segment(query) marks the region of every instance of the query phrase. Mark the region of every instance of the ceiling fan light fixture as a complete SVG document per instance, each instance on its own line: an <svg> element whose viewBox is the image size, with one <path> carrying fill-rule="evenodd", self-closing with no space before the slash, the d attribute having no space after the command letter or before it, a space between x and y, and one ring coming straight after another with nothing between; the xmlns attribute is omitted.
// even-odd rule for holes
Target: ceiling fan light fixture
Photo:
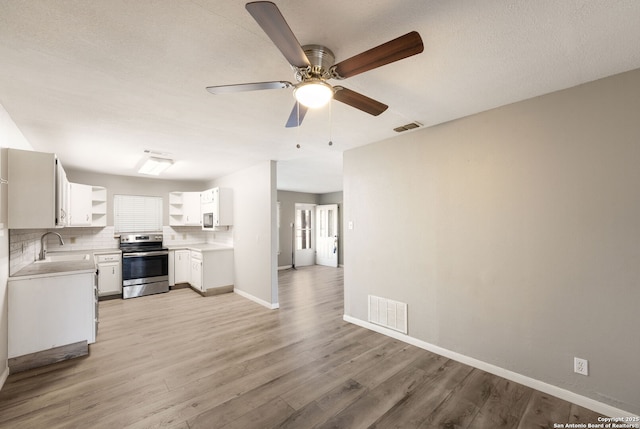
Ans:
<svg viewBox="0 0 640 429"><path fill-rule="evenodd" d="M307 82L303 82L294 89L294 96L299 103L309 108L318 108L327 104L333 96L334 92L332 86L320 80Z"/></svg>

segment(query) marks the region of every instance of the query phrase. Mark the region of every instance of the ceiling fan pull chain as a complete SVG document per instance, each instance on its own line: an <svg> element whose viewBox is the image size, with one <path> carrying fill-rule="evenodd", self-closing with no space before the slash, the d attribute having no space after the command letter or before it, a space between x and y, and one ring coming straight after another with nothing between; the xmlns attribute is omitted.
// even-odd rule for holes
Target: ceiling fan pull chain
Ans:
<svg viewBox="0 0 640 429"><path fill-rule="evenodd" d="M329 105L329 135L330 133L328 145L331 146L333 145L332 136L332 104L334 104L330 102Z"/></svg>
<svg viewBox="0 0 640 429"><path fill-rule="evenodd" d="M300 149L301 145L300 144L300 118L300 103L296 101L297 120L296 135L296 139L298 142L296 145L296 148Z"/></svg>

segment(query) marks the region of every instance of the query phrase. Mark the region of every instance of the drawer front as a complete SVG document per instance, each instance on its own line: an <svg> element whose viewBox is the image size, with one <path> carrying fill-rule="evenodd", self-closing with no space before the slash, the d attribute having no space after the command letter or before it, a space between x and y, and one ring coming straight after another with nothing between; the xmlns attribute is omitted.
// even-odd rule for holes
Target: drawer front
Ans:
<svg viewBox="0 0 640 429"><path fill-rule="evenodd" d="M121 260L121 255L119 254L109 254L105 255L97 255L97 263L108 262L120 262Z"/></svg>

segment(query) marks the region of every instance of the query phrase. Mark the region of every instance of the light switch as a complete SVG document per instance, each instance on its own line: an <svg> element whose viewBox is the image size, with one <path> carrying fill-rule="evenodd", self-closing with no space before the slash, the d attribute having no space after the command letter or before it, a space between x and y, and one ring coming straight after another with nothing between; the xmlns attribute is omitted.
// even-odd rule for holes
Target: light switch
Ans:
<svg viewBox="0 0 640 429"><path fill-rule="evenodd" d="M353 230L354 226L353 221L349 221L348 224L348 228L349 230Z"/></svg>

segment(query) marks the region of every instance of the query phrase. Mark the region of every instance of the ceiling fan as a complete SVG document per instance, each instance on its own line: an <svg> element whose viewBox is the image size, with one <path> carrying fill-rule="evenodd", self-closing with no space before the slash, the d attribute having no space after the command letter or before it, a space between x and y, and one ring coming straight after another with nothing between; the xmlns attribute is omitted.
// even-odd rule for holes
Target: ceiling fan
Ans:
<svg viewBox="0 0 640 429"><path fill-rule="evenodd" d="M274 3L266 1L258 1L245 4L247 10L284 56L294 70L297 83L278 81L212 86L206 88L211 94L219 94L270 89L294 88L295 104L285 127L296 127L300 125L308 109L324 106L332 98L372 115L377 116L386 110L389 106L342 86L333 86L326 82L330 79L345 79L367 71L423 52L423 44L420 35L414 31L335 64L333 54L328 48L318 45L309 45L301 46L280 11Z"/></svg>

